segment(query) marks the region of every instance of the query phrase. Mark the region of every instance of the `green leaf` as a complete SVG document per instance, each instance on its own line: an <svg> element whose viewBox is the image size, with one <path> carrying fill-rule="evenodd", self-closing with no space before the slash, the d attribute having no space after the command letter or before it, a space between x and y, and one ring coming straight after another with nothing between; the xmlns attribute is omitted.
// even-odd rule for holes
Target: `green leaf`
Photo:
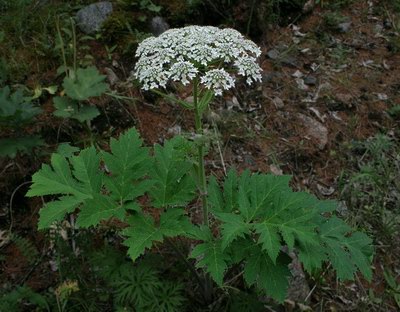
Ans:
<svg viewBox="0 0 400 312"><path fill-rule="evenodd" d="M372 244L372 240L366 234L359 232L354 232L343 241L344 245L347 249L353 262L363 274L367 278L368 282L372 280L372 274L371 265L369 257L373 254Z"/></svg>
<svg viewBox="0 0 400 312"><path fill-rule="evenodd" d="M77 226L85 228L99 224L103 220L107 220L113 217L123 220L125 215L125 208L123 205L119 205L109 197L101 194L96 194L93 199L86 200L84 208L79 214L77 221Z"/></svg>
<svg viewBox="0 0 400 312"><path fill-rule="evenodd" d="M227 256L223 252L221 244L221 241L211 241L202 243L198 245L192 250L191 257L199 259L196 266L200 268L204 268L211 276L216 283L222 287L224 274L227 268Z"/></svg>
<svg viewBox="0 0 400 312"><path fill-rule="evenodd" d="M38 229L40 230L45 229L50 227L53 222L57 221L61 221L67 213L73 212L81 203L81 199L73 196L64 196L59 198L59 200L53 201L46 204L39 212L40 216L38 224Z"/></svg>
<svg viewBox="0 0 400 312"><path fill-rule="evenodd" d="M216 213L218 219L223 222L222 225L222 229L221 233L222 235L222 239L221 246L223 250L233 241L238 238L244 238L244 236L249 230L249 224L245 223L243 219L240 215L236 215L232 213Z"/></svg>
<svg viewBox="0 0 400 312"><path fill-rule="evenodd" d="M0 157L6 157L15 158L18 153L25 154L30 153L33 148L41 146L46 143L38 136L27 136L29 137L8 138L0 139Z"/></svg>
<svg viewBox="0 0 400 312"><path fill-rule="evenodd" d="M100 113L97 107L93 106L85 105L81 105L78 112L73 115L72 118L76 119L80 122L90 121L100 115Z"/></svg>
<svg viewBox="0 0 400 312"><path fill-rule="evenodd" d="M204 111L208 106L210 102L214 99L214 92L211 90L206 90L202 96L198 104L198 105L199 112L204 112Z"/></svg>
<svg viewBox="0 0 400 312"><path fill-rule="evenodd" d="M266 294L281 303L285 300L287 288L288 288L288 278L290 274L287 264L280 261L276 264L271 261L270 257L260 250L255 249L255 252L249 257L245 263L244 276L245 281L250 285L257 283L258 287L264 290Z"/></svg>
<svg viewBox="0 0 400 312"><path fill-rule="evenodd" d="M224 182L224 191L223 195L225 203L225 205L223 211L225 212L229 212L233 211L237 208L238 204L237 195L237 185L238 183L237 174L236 170L232 169L228 171L227 177Z"/></svg>
<svg viewBox="0 0 400 312"><path fill-rule="evenodd" d="M124 241L124 245L129 246L128 253L134 262L139 256L143 254L146 249L151 247L154 241L162 242L164 237L172 237L184 234L184 229L183 224L187 222L183 209L170 209L161 216L159 226L156 226L152 217L139 213L129 218L128 222L130 226L123 231L123 234L130 237Z"/></svg>
<svg viewBox="0 0 400 312"><path fill-rule="evenodd" d="M71 77L65 77L64 79L63 86L68 97L75 100L82 101L86 100L91 97L100 96L108 90L108 85L104 81L106 77L105 75L100 75L99 71L94 67L90 67L86 68L80 68L75 72L71 71Z"/></svg>
<svg viewBox="0 0 400 312"><path fill-rule="evenodd" d="M18 90L11 94L10 88L7 86L0 89L0 122L14 127L18 125L32 120L36 115L40 114L42 110L31 103L31 100L24 97L22 89L18 89Z"/></svg>
<svg viewBox="0 0 400 312"><path fill-rule="evenodd" d="M224 248L235 239L246 235L253 235L252 229L258 236L258 242L274 263L279 254L280 248L286 243L290 249L294 247L296 241L311 244L318 244L316 229L318 224L310 222L319 214L316 208L320 203L316 198L307 193L295 193L288 186L290 176L279 176L255 174L251 175L247 171L238 177L236 171L230 171L224 183L224 195L222 199L215 181L211 187L212 193L211 202L219 206L224 207L225 211L234 210L238 211L241 215L214 213L221 222L222 229L221 234Z"/></svg>
<svg viewBox="0 0 400 312"><path fill-rule="evenodd" d="M71 145L69 143L65 142L58 145L56 153L68 158L69 157L70 157L76 153L79 152L79 148Z"/></svg>
<svg viewBox="0 0 400 312"><path fill-rule="evenodd" d="M111 173L111 176L105 178L105 183L107 188L115 199L121 201L133 200L142 195L149 189L153 182L143 181L149 170L151 165L151 160L149 154L149 149L142 146L143 142L135 128L132 128L120 136L118 140L112 138L110 142L111 153L103 152L102 155L106 166Z"/></svg>
<svg viewBox="0 0 400 312"><path fill-rule="evenodd" d="M281 239L278 233L278 227L273 226L269 226L265 223L263 223L254 225L256 232L260 234L258 241L261 243L263 251L266 251L273 263L276 264L276 259L280 251L281 243Z"/></svg>
<svg viewBox="0 0 400 312"><path fill-rule="evenodd" d="M180 105L184 108L186 109L193 110L194 108L193 104L190 103L180 99L172 95L169 95L159 91L155 89L152 89L151 91L163 97L167 100L173 104L177 104L176 103Z"/></svg>
<svg viewBox="0 0 400 312"><path fill-rule="evenodd" d="M163 147L156 145L154 149L154 153L155 161L150 172L150 177L154 184L153 188L149 192L152 202L155 207L180 206L184 206L194 198L196 187L194 180L190 175L193 166L191 162L185 159L185 155L181 150L177 148L181 142L182 138L177 137L169 141L166 141Z"/></svg>
<svg viewBox="0 0 400 312"><path fill-rule="evenodd" d="M155 226L153 218L139 213L129 218L128 222L130 226L122 232L123 234L130 237L124 241L123 244L128 247L128 253L131 259L134 261L141 255L143 254L146 248L150 248L154 241L163 241L163 235L161 231Z"/></svg>
<svg viewBox="0 0 400 312"><path fill-rule="evenodd" d="M342 280L349 280L353 279L357 269L369 280L372 278L372 272L370 266L370 260L369 258L373 252L371 245L372 241L364 234L360 232L355 232L346 224L341 220L336 217L331 217L324 222L320 227L321 235L321 242L325 248L325 251L334 268L337 272L338 278Z"/></svg>
<svg viewBox="0 0 400 312"><path fill-rule="evenodd" d="M54 221L58 221L65 213L70 212L79 205L84 204L86 200L93 199L95 195L100 193L102 182L102 175L98 168L100 162L100 158L95 149L92 147L81 151L79 155L70 157L70 164L67 158L59 154L53 154L51 158L51 166L44 164L41 169L33 175L30 189L26 195L30 197L34 196L55 195L69 195L61 197L58 201L49 204L41 210L39 223L42 228L48 226ZM84 205L80 208L84 211Z"/></svg>
<svg viewBox="0 0 400 312"><path fill-rule="evenodd" d="M304 269L309 273L313 273L313 270L322 267L322 263L329 259L324 249L321 245L317 244L310 244L301 242L298 248L299 254L298 252L299 259L303 265Z"/></svg>
<svg viewBox="0 0 400 312"><path fill-rule="evenodd" d="M222 194L218 183L215 177L211 176L209 181L208 188L208 199L210 212L214 212L215 213L224 211L224 203Z"/></svg>
<svg viewBox="0 0 400 312"><path fill-rule="evenodd" d="M53 113L55 116L65 118L70 118L78 112L78 104L73 100L67 97L54 97L53 100L53 104L56 109Z"/></svg>
<svg viewBox="0 0 400 312"><path fill-rule="evenodd" d="M153 183L148 177L148 172L151 165L148 148L142 147L142 141L135 129L131 129L116 139L111 140L111 151L98 153L94 147L83 150L76 156L76 149L68 145L60 149L60 153L53 154L51 158L51 166L43 165L41 170L33 175L33 182L27 196L37 196L50 195L63 196L54 203L50 203L41 212L41 227L49 226L53 221L60 220L65 213L72 212L76 208L80 209L77 221L78 226L83 227L95 226L105 219L116 218L124 221L126 217L126 210L141 211L140 207L136 200L150 189ZM99 168L102 159L105 170ZM182 218L178 218L180 222L184 222ZM107 176L103 172L107 171Z"/></svg>
<svg viewBox="0 0 400 312"><path fill-rule="evenodd" d="M83 122L92 120L100 114L99 110L93 106L83 105L79 106L77 102L67 97L54 97L53 99L54 105L56 109L53 114L58 117L65 118L71 118L76 119L80 122Z"/></svg>

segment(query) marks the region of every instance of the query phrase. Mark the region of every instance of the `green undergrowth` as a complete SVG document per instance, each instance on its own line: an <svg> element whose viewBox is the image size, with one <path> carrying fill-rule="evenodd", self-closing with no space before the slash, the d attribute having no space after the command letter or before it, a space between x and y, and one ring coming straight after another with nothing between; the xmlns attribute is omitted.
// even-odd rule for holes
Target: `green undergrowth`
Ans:
<svg viewBox="0 0 400 312"><path fill-rule="evenodd" d="M51 166L46 164L33 177L33 183L27 196L57 196L57 199L47 202L40 212L39 229L46 229L63 220L66 214L77 212L76 226L81 229L97 227L108 220L120 220L128 225L119 231L124 239L122 244L127 247L127 255L135 262L151 252L153 247L176 237L186 237L200 242L192 250L185 261L194 273L192 265L209 273L216 285L222 289L230 286L227 276L230 267L244 266L243 276L245 285L267 295L281 303L285 298L290 272L287 267L291 260L282 250L282 246L288 246L289 250L296 249L306 270L311 273L330 261L340 280L352 279L358 270L371 280L372 272L369 264L372 252L370 239L364 234L353 230L335 215L336 203L328 201L321 201L306 192L294 192L287 186L291 176L277 176L245 172L239 175L235 170L230 170L223 184L213 178L209 179L208 194L211 214L218 222L213 225L219 228L219 235L214 235L209 228L193 223L185 208L196 196L196 182L192 173L197 167L189 152L195 143L178 136L152 148L145 147L136 130L132 129L110 142L111 151L98 151L93 147L68 155L52 154ZM149 198L151 207L157 211L155 215L142 207L139 199L146 194ZM99 166L102 162L107 173Z"/></svg>
<svg viewBox="0 0 400 312"><path fill-rule="evenodd" d="M350 211L355 221L360 224L375 236L376 240L382 243L396 236L399 232L400 218L399 219L400 199L400 185L399 181L400 175L400 160L399 156L400 148L399 144L392 138L383 134L378 134L365 141L360 141L352 143L352 150L351 159L354 165L354 169L343 175L341 196Z"/></svg>

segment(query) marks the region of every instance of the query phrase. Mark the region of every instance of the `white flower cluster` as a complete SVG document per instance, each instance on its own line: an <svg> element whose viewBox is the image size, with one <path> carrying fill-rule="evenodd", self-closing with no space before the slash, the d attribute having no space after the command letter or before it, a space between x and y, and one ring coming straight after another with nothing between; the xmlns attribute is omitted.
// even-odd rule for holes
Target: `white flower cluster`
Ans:
<svg viewBox="0 0 400 312"><path fill-rule="evenodd" d="M253 42L244 38L239 32L233 29L221 29L210 26L189 26L184 28L172 29L165 32L158 37L151 37L144 40L139 46L136 52L137 62L133 74L143 85L145 90L161 87L165 87L169 80L179 81L186 85L197 76L205 87L214 91L215 95L221 95L223 90L227 90L233 87L235 81L234 76L237 74L246 77L246 81L249 85L257 81L261 81L261 68L256 62L261 53L259 47Z"/></svg>

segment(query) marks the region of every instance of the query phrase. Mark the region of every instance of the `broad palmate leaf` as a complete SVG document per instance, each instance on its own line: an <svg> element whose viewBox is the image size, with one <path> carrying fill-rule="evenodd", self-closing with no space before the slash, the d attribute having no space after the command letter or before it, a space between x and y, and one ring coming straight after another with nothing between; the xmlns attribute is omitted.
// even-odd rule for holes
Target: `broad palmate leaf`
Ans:
<svg viewBox="0 0 400 312"><path fill-rule="evenodd" d="M70 77L64 78L63 86L68 97L74 100L82 101L95 96L99 96L106 92L109 86L104 81L106 77L105 75L101 75L98 70L94 67L89 67L87 68L78 68L76 72L72 71Z"/></svg>
<svg viewBox="0 0 400 312"><path fill-rule="evenodd" d="M139 206L135 200L147 191L152 183L144 178L151 163L148 150L142 146L142 141L134 128L124 134L117 140L111 139L111 152L98 153L94 147L82 150L79 154L68 157L55 153L51 159L51 166L45 164L38 172L33 175L32 184L27 196L59 195L58 199L45 205L40 212L39 229L48 228L52 222L61 220L67 213L73 212L77 208L81 209L76 224L81 227L86 227L97 225L100 221L109 219L113 217L124 220L126 210L139 210ZM102 159L106 167L111 172L106 176L99 166Z"/></svg>
<svg viewBox="0 0 400 312"><path fill-rule="evenodd" d="M60 195L64 195L57 200L50 203L40 210L39 230L50 226L52 222L61 220L66 213L74 211L79 206L89 200L93 199L100 191L102 180L102 174L98 170L100 158L94 147L92 147L81 151L78 156L73 156L68 159L60 154L53 154L51 158L51 166L44 164L41 169L32 176L32 184L26 196Z"/></svg>
<svg viewBox="0 0 400 312"><path fill-rule="evenodd" d="M71 118L76 119L80 122L83 122L92 120L100 114L99 110L95 106L83 105L79 105L78 102L68 97L53 97L54 106L56 109L53 114L58 117L65 118Z"/></svg>
<svg viewBox="0 0 400 312"><path fill-rule="evenodd" d="M267 294L280 301L284 299L287 275L283 269L285 265L281 261L283 253L281 248L286 245L290 250L294 248L299 251L299 257L307 270L321 267L325 261L331 261L340 279L352 279L358 270L370 280L372 274L370 269L371 241L365 234L354 231L341 220L333 216L335 207L333 202L319 200L307 192L293 192L288 185L290 176L277 176L261 174L252 174L245 172L239 176L235 171L230 170L221 190L216 180L212 178L209 185L209 195L211 210L220 222L220 247L223 255L230 254L232 260L245 263L245 280L251 284L255 279L250 272L257 272L261 280L265 281L267 275L271 279L270 283L276 286L270 286L265 282L256 282ZM243 241L252 249L239 257L235 256L238 250L244 250Z"/></svg>
<svg viewBox="0 0 400 312"><path fill-rule="evenodd" d="M10 88L7 86L0 89L0 123L7 124L13 126L17 126L22 123L27 122L37 115L42 111L39 107L35 107L31 102L31 100L24 97L22 89L18 89L18 90L11 94Z"/></svg>

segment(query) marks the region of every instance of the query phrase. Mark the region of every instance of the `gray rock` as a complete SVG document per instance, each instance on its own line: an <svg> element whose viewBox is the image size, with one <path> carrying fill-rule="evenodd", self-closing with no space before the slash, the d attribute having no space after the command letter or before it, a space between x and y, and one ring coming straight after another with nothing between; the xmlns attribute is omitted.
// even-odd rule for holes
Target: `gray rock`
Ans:
<svg viewBox="0 0 400 312"><path fill-rule="evenodd" d="M284 77L282 73L273 71L274 72L263 72L262 75L262 81L263 83L276 82Z"/></svg>
<svg viewBox="0 0 400 312"><path fill-rule="evenodd" d="M282 64L287 66L290 67L296 68L300 68L301 66L300 62L294 57L290 56L285 56L281 61Z"/></svg>
<svg viewBox="0 0 400 312"><path fill-rule="evenodd" d="M119 82L119 78L118 77L115 73L111 68L106 67L104 70L106 72L107 78L111 86L112 86Z"/></svg>
<svg viewBox="0 0 400 312"><path fill-rule="evenodd" d="M158 36L170 28L169 24L167 23L163 17L156 16L151 19L151 21L150 25L151 31L154 36Z"/></svg>
<svg viewBox="0 0 400 312"><path fill-rule="evenodd" d="M306 134L308 136L315 140L317 144L319 149L322 150L324 149L328 141L328 129L322 124L316 120L310 117L300 113L298 115L299 121L300 119L302 123L305 128Z"/></svg>
<svg viewBox="0 0 400 312"><path fill-rule="evenodd" d="M284 108L284 103L282 99L278 97L274 97L273 100L273 102L275 106L277 109L281 109Z"/></svg>
<svg viewBox="0 0 400 312"><path fill-rule="evenodd" d="M278 59L280 54L278 50L275 49L271 49L273 50L269 50L267 53L267 55L270 59L274 60Z"/></svg>
<svg viewBox="0 0 400 312"><path fill-rule="evenodd" d="M317 78L313 76L308 76L304 78L304 83L307 85L309 85L313 86L317 84Z"/></svg>
<svg viewBox="0 0 400 312"><path fill-rule="evenodd" d="M112 3L108 1L102 1L104 2L99 2L86 6L78 11L76 15L77 24L80 29L86 34L90 34L94 33L99 30L103 23L106 19L112 12L113 8L112 7Z"/></svg>
<svg viewBox="0 0 400 312"><path fill-rule="evenodd" d="M338 26L337 26L339 31L343 33L347 33L349 31L352 24L351 22L345 22L338 24Z"/></svg>

